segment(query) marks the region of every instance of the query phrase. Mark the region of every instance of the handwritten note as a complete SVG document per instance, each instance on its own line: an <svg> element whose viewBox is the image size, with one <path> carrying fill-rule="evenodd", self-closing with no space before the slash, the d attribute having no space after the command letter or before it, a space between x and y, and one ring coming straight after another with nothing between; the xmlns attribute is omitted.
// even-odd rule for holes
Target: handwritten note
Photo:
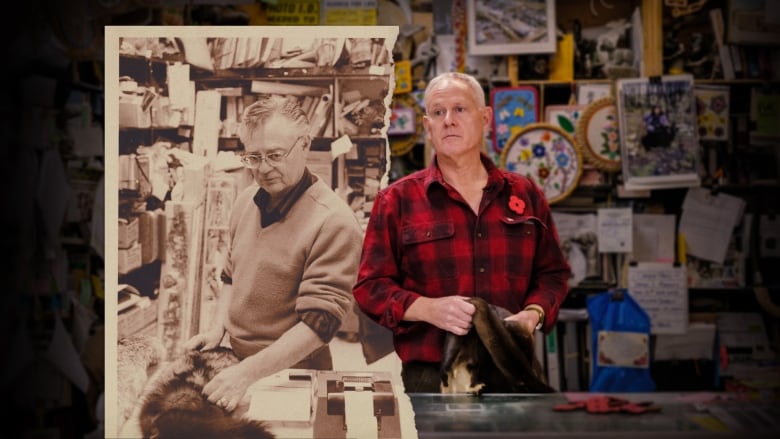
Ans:
<svg viewBox="0 0 780 439"><path fill-rule="evenodd" d="M652 334L685 334L688 327L688 293L685 267L664 263L655 263L647 262L630 266L628 273L628 289L631 295L650 317Z"/></svg>
<svg viewBox="0 0 780 439"><path fill-rule="evenodd" d="M633 248L632 212L631 208L603 208L598 210L597 214L598 236L598 250L602 253L608 252L625 253L631 253Z"/></svg>

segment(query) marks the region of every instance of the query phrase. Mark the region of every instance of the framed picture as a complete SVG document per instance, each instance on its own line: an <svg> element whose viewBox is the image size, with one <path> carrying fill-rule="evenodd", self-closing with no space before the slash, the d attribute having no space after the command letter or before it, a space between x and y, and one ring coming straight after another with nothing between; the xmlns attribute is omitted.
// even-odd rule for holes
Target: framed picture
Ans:
<svg viewBox="0 0 780 439"><path fill-rule="evenodd" d="M567 197L577 185L582 172L583 158L572 137L562 129L554 125L545 123L536 123L527 126L511 138L502 152L500 158L500 165L510 171L526 176L534 181L543 191L549 203L553 204Z"/></svg>
<svg viewBox="0 0 780 439"><path fill-rule="evenodd" d="M577 103L584 105L589 104L604 97L612 96L612 85L608 83L579 83L577 86Z"/></svg>
<svg viewBox="0 0 780 439"><path fill-rule="evenodd" d="M615 99L611 97L604 97L588 105L578 122L575 136L578 146L582 149L585 159L598 169L608 172L619 172L621 168L619 130Z"/></svg>
<svg viewBox="0 0 780 439"><path fill-rule="evenodd" d="M733 44L758 45L780 45L780 25L775 1L763 0L728 0L728 16L726 20L728 27L726 36L729 43Z"/></svg>
<svg viewBox="0 0 780 439"><path fill-rule="evenodd" d="M724 141L728 141L729 125L730 87L726 85L696 85L694 91L696 102L696 109L699 139L703 140Z"/></svg>
<svg viewBox="0 0 780 439"><path fill-rule="evenodd" d="M692 74L682 74L617 80L617 105L623 179L627 189L645 189L698 186L700 182L698 172L700 159L693 79Z"/></svg>
<svg viewBox="0 0 780 439"><path fill-rule="evenodd" d="M468 51L470 55L496 55L542 53L554 53L556 49L556 21L554 0L529 0L521 2L476 0L467 0Z"/></svg>
<svg viewBox="0 0 780 439"><path fill-rule="evenodd" d="M517 86L515 87L499 87L491 89L490 98L491 105L494 110L492 133L492 144L495 152L501 153L507 141L524 127L530 124L539 122L539 102L537 89L532 86Z"/></svg>

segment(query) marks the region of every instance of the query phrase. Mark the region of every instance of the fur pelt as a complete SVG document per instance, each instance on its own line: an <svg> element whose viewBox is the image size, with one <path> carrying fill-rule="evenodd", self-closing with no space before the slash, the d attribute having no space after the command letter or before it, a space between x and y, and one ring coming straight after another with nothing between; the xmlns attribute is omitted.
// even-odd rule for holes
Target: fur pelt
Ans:
<svg viewBox="0 0 780 439"><path fill-rule="evenodd" d="M221 370L238 363L238 359L229 348L219 347L206 351L189 351L169 365L172 373L149 389L144 398L139 415L140 428L144 438L222 438L271 439L275 436L268 430L263 422L238 417L209 401L202 391L204 386Z"/></svg>
<svg viewBox="0 0 780 439"><path fill-rule="evenodd" d="M534 352L534 337L515 322L503 320L511 314L507 309L492 305L480 298L469 298L470 302L475 305L476 309L472 319L473 327L465 336L459 336L448 332L445 338L441 368L441 393L469 393L478 395L484 393L550 393L556 391L547 384L542 367Z"/></svg>
<svg viewBox="0 0 780 439"><path fill-rule="evenodd" d="M165 350L163 344L157 337L137 335L119 339L117 346L117 373L120 378L117 383L118 420L120 428L132 414L148 380L152 369L165 359Z"/></svg>

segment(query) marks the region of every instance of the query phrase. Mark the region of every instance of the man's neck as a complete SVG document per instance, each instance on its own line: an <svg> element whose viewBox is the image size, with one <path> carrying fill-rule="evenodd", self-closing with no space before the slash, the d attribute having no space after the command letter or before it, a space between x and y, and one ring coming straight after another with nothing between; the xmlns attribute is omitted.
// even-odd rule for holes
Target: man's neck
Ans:
<svg viewBox="0 0 780 439"><path fill-rule="evenodd" d="M475 159L473 155L466 156L439 158L438 163L442 176L447 183L457 188L468 187L473 187L476 183L481 187L487 184L488 174L479 156Z"/></svg>

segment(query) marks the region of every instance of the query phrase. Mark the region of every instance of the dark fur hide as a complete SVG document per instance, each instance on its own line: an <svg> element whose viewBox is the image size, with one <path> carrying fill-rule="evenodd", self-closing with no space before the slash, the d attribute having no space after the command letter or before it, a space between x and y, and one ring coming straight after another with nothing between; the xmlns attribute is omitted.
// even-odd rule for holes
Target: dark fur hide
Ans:
<svg viewBox="0 0 780 439"><path fill-rule="evenodd" d="M202 392L203 386L224 368L236 364L239 360L229 348L220 347L209 351L191 351L171 365L173 369L172 377L162 382L146 395L140 414L140 425L144 438L220 438L273 439L274 437L262 422L239 418L208 400Z"/></svg>
<svg viewBox="0 0 780 439"><path fill-rule="evenodd" d="M441 368L441 393L470 393L478 395L484 393L550 393L556 391L547 384L542 367L535 355L533 335L526 332L513 322L503 319L511 314L508 310L490 304L480 298L471 298L470 302L475 305L476 309L472 322L474 327L463 337L448 332L445 338Z"/></svg>

